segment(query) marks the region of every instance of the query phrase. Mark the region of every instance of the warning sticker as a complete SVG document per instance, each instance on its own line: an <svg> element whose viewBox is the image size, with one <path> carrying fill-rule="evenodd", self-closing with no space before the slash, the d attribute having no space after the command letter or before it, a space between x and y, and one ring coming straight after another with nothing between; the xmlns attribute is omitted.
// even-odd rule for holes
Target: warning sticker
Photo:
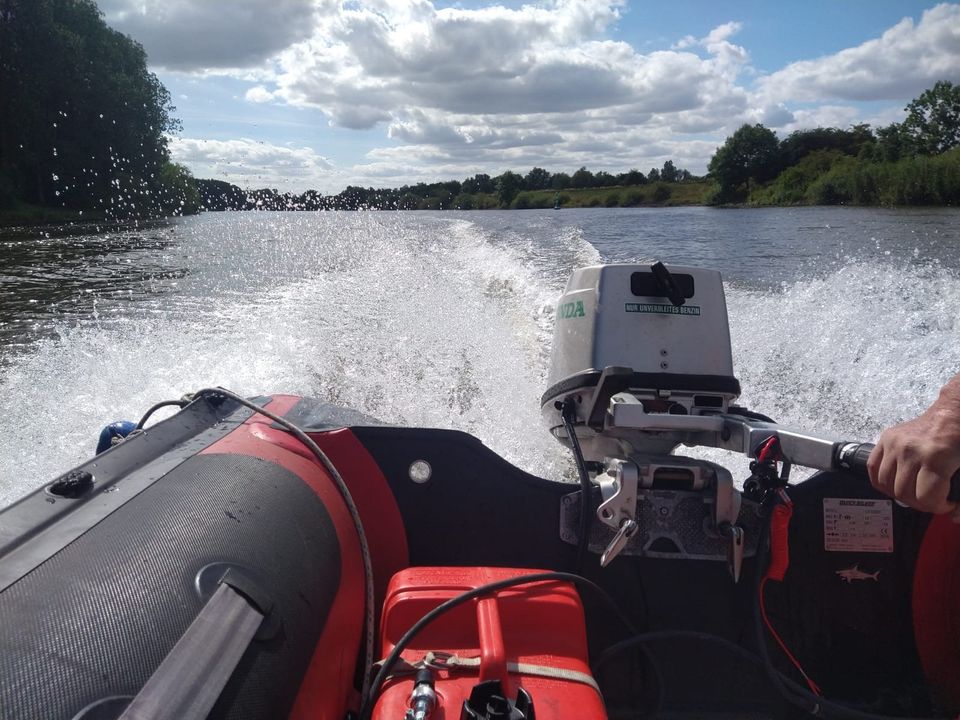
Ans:
<svg viewBox="0 0 960 720"><path fill-rule="evenodd" d="M892 507L892 501L885 499L823 498L824 529L824 546L827 551L890 553L894 552Z"/></svg>

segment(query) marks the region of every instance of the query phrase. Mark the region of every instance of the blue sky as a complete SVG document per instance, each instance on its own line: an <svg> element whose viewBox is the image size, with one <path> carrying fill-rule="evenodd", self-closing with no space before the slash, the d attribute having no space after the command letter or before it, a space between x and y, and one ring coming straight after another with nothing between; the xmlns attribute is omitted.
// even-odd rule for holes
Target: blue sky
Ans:
<svg viewBox="0 0 960 720"><path fill-rule="evenodd" d="M902 117L903 105L939 79L960 82L960 4L879 0L720 3L695 1L552 0L543 2L445 2L426 0L207 0L100 0L107 22L145 45L152 68L171 92L183 129L171 142L172 155L199 176L225 179L246 188L275 187L283 190L337 192L348 184L382 187L542 167L552 171L649 169L669 160L700 174L717 146L742 123L762 122L782 136L809 126L885 125Z"/></svg>

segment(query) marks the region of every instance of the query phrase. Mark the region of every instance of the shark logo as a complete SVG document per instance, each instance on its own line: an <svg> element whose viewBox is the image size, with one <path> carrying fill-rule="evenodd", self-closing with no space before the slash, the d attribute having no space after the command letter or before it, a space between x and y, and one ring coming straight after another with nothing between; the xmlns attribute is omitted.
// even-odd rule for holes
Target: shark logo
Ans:
<svg viewBox="0 0 960 720"><path fill-rule="evenodd" d="M865 580L870 579L876 581L878 581L879 570L873 573L868 573L860 570L857 564L851 568L835 571L835 574L839 575L843 581L851 583L855 580Z"/></svg>

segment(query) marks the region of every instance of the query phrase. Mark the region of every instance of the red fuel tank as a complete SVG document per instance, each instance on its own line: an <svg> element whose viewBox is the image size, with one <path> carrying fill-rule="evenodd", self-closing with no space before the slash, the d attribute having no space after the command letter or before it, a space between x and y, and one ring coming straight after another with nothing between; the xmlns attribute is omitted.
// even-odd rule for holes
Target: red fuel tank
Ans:
<svg viewBox="0 0 960 720"><path fill-rule="evenodd" d="M427 660L434 673L437 706L430 720L460 720L466 702L478 683L499 680L505 697L514 702L522 689L531 698L536 720L553 720L575 717L579 720L598 720L606 717L603 701L590 673L583 608L575 587L567 582L543 581L506 589L459 606L436 619L414 638L401 655L407 663L417 666ZM460 594L489 583L542 571L526 569L476 567L418 567L400 571L391 580L383 610L381 626L381 657L386 657L407 630L438 605ZM372 717L393 720L404 717L414 683L413 674L397 674L385 684Z"/></svg>

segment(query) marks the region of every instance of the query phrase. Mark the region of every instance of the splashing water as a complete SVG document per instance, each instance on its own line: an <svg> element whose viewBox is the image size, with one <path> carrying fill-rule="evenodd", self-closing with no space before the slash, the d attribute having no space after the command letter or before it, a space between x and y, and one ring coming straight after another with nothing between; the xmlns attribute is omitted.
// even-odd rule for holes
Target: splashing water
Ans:
<svg viewBox="0 0 960 720"><path fill-rule="evenodd" d="M207 386L221 385L246 395L286 393L310 395L351 407L391 423L461 429L473 433L494 450L529 472L556 479L572 475L567 451L552 439L541 424L539 400L546 383L554 303L572 269L583 265L645 257L716 266L715 258L732 257L725 271L736 372L745 391L741 402L788 424L855 439L872 440L882 427L920 412L960 363L960 283L957 268L920 256L907 266L877 250L846 249L813 271L796 261L783 281L789 248L779 252L777 273L752 264L750 273L738 272L736 256L701 238L681 252L635 239L636 217L676 224L676 216L593 213L214 213L133 234L45 240L49 267L38 273L36 256L5 276L35 289L49 275L60 294L45 291L12 314L30 319L9 328L0 352L0 383L5 411L0 414L0 504L4 504L89 457L101 426L118 418L137 419L150 404ZM725 463L741 476L746 466L710 451L698 453ZM0 316L21 292L16 288L0 295ZM611 218L630 221L619 235Z"/></svg>

